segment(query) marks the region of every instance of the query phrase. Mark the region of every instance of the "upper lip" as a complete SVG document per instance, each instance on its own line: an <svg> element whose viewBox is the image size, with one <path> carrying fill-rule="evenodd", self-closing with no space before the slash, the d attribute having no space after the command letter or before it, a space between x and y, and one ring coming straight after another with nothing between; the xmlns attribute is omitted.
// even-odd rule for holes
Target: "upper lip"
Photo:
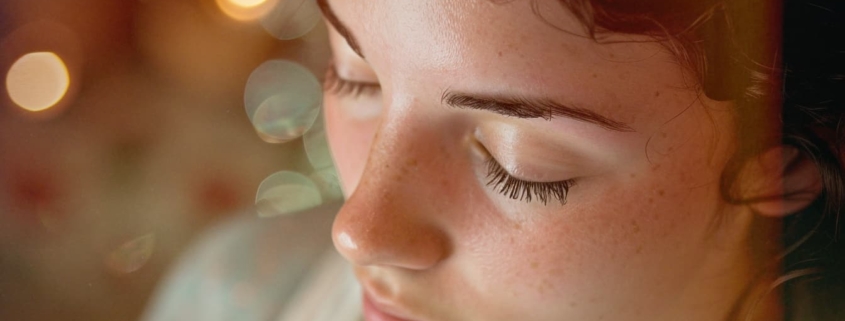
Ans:
<svg viewBox="0 0 845 321"><path fill-rule="evenodd" d="M365 294L373 305L379 310L387 314L389 314L397 318L409 321L421 320L410 314L407 309L401 307L395 302L391 300L380 297L375 293L365 286L364 285L364 290Z"/></svg>

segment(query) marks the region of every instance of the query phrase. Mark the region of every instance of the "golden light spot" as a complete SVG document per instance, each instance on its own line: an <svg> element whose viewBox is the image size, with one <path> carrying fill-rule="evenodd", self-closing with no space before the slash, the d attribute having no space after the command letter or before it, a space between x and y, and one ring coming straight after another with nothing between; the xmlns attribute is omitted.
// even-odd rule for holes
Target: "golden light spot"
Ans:
<svg viewBox="0 0 845 321"><path fill-rule="evenodd" d="M54 106L65 96L70 85L70 77L67 67L62 59L53 52L36 52L24 55L13 64L7 73L6 82L7 91L12 101L23 109L35 112L42 111Z"/></svg>
<svg viewBox="0 0 845 321"><path fill-rule="evenodd" d="M248 8L255 7L262 4L266 2L268 0L227 0L230 2L236 5L241 7Z"/></svg>
<svg viewBox="0 0 845 321"><path fill-rule="evenodd" d="M273 8L276 1L274 0L215 0L218 6L222 12L231 18L240 21L249 21L258 19L265 15Z"/></svg>

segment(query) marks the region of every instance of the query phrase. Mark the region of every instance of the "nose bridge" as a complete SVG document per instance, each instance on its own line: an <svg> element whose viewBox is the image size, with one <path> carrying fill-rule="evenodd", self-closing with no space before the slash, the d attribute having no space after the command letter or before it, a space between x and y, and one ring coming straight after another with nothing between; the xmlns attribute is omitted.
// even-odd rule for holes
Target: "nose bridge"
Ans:
<svg viewBox="0 0 845 321"><path fill-rule="evenodd" d="M430 202L425 201L430 188L436 164L430 160L437 158L440 143L437 136L426 134L426 130L408 122L390 121L386 117L374 138L364 172L354 193L349 197L335 220L333 234L336 248L353 263L360 265L383 265L414 269L425 269L434 265L446 257L449 251L448 236L440 226Z"/></svg>

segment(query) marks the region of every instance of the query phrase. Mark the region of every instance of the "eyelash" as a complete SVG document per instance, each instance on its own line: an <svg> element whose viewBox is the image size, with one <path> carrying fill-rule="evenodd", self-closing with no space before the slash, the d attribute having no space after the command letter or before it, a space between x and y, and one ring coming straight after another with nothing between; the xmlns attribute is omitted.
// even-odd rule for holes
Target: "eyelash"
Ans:
<svg viewBox="0 0 845 321"><path fill-rule="evenodd" d="M575 183L574 179L554 182L534 182L522 180L514 177L507 172L492 156L487 159L487 185L492 187L496 191L515 200L530 202L536 198L546 206L551 198L555 198L564 206L567 202L567 197L570 189ZM332 63L327 71L324 83L324 90L329 93L342 96L358 97L362 95L370 95L378 93L381 89L380 85L372 83L353 81L339 77L335 67Z"/></svg>
<svg viewBox="0 0 845 321"><path fill-rule="evenodd" d="M326 73L324 84L324 90L329 93L340 96L357 97L364 95L372 95L378 93L381 89L380 85L376 83L371 83L347 80L340 77L334 65L332 63L329 67Z"/></svg>
<svg viewBox="0 0 845 321"><path fill-rule="evenodd" d="M505 170L494 158L490 157L486 162L488 174L487 175L488 180L487 185L492 187L496 191L515 200L530 202L536 198L546 206L550 198L555 198L564 206L567 202L567 197L570 189L575 183L575 179L553 182L534 182L522 180L514 177Z"/></svg>

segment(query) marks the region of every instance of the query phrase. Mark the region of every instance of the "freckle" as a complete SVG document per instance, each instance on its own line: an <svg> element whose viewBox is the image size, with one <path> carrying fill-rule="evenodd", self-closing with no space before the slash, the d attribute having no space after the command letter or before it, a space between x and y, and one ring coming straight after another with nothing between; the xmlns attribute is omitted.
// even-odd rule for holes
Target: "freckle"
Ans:
<svg viewBox="0 0 845 321"><path fill-rule="evenodd" d="M574 302L570 302L570 307L576 307L577 305L577 303L573 301Z"/></svg>
<svg viewBox="0 0 845 321"><path fill-rule="evenodd" d="M553 289L553 287L551 283L548 279L544 279L543 282L544 288L549 290Z"/></svg>
<svg viewBox="0 0 845 321"><path fill-rule="evenodd" d="M674 150L674 147L670 147L666 150L670 152Z"/></svg>
<svg viewBox="0 0 845 321"><path fill-rule="evenodd" d="M640 230L640 228L638 224L635 220L632 220L633 231L634 233L638 233Z"/></svg>
<svg viewBox="0 0 845 321"><path fill-rule="evenodd" d="M636 249L636 253L639 254L642 252L642 246L640 245L638 245Z"/></svg>
<svg viewBox="0 0 845 321"><path fill-rule="evenodd" d="M649 197L648 199L648 203L651 203L649 204L653 203L653 198Z"/></svg>
<svg viewBox="0 0 845 321"><path fill-rule="evenodd" d="M632 173L630 174L630 178L635 178L636 176L636 174Z"/></svg>
<svg viewBox="0 0 845 321"><path fill-rule="evenodd" d="M538 263L536 262L532 262L531 264L531 268L533 269L537 269L538 267Z"/></svg>
<svg viewBox="0 0 845 321"><path fill-rule="evenodd" d="M611 58L615 58L615 56L611 51L609 54L610 59Z"/></svg>
<svg viewBox="0 0 845 321"><path fill-rule="evenodd" d="M596 73L592 73L592 78L597 78L597 74Z"/></svg>
<svg viewBox="0 0 845 321"><path fill-rule="evenodd" d="M665 191L663 190L659 190L658 193L658 195L663 196L665 193Z"/></svg>
<svg viewBox="0 0 845 321"><path fill-rule="evenodd" d="M668 136L667 133L663 132L665 133L661 133L661 137L664 138L666 138Z"/></svg>
<svg viewBox="0 0 845 321"><path fill-rule="evenodd" d="M660 96L660 92L658 91L656 91L654 95L655 97L659 97Z"/></svg>

